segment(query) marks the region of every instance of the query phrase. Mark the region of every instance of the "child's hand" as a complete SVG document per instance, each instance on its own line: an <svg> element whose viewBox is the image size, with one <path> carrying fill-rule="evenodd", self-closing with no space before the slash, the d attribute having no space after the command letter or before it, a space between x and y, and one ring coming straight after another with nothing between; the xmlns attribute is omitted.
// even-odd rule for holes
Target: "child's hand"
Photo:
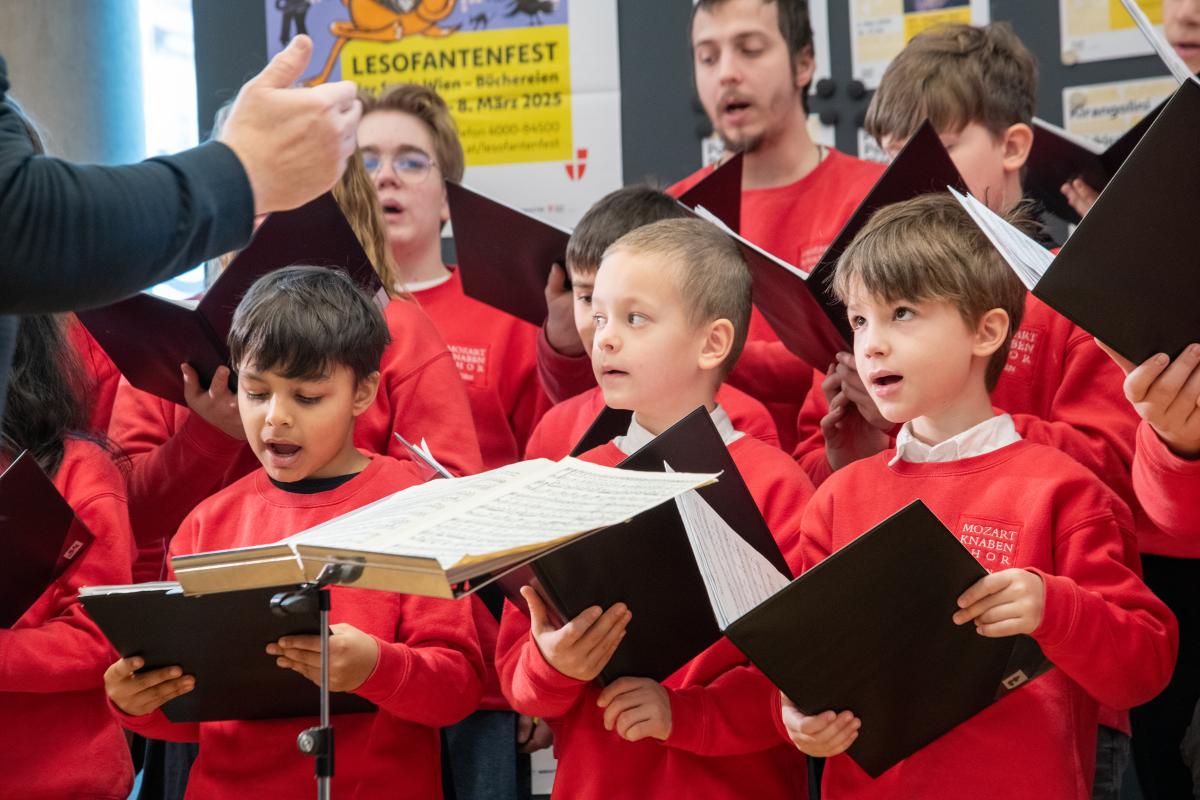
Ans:
<svg viewBox="0 0 1200 800"><path fill-rule="evenodd" d="M1200 344L1191 344L1172 363L1164 353L1153 356L1137 367L1098 340L1097 344L1125 371L1124 393L1138 414L1145 419L1171 451L1184 458L1200 458Z"/></svg>
<svg viewBox="0 0 1200 800"><path fill-rule="evenodd" d="M977 632L984 636L995 638L1032 633L1043 622L1045 590L1041 577L1030 571L1014 568L990 574L979 580L956 600L960 610L953 615L953 622L958 625L974 620Z"/></svg>
<svg viewBox="0 0 1200 800"><path fill-rule="evenodd" d="M887 435L863 419L856 405L840 390L829 402L829 412L821 419L820 424L826 447L826 456L830 465L835 471L853 462L880 452L887 448L889 441Z"/></svg>
<svg viewBox="0 0 1200 800"><path fill-rule="evenodd" d="M551 269L544 292L548 311L546 323L546 335L551 346L555 351L568 356L580 356L584 354L584 348L574 321L574 298L572 290L565 287L566 275L561 265L554 263Z"/></svg>
<svg viewBox="0 0 1200 800"><path fill-rule="evenodd" d="M849 748L858 737L861 721L848 711L838 714L830 710L814 716L806 716L781 692L782 708L782 720L792 742L801 752L814 757L832 757L840 754Z"/></svg>
<svg viewBox="0 0 1200 800"><path fill-rule="evenodd" d="M1059 187L1061 192L1075 212L1084 217L1095 203L1099 194L1081 178L1076 177Z"/></svg>
<svg viewBox="0 0 1200 800"><path fill-rule="evenodd" d="M524 715L518 715L516 737L519 753L528 754L550 747L553 743L554 735L548 723L541 719Z"/></svg>
<svg viewBox="0 0 1200 800"><path fill-rule="evenodd" d="M562 674L579 681L592 681L608 662L623 638L631 614L623 603L617 603L602 613L600 608L594 605L560 628L555 628L549 621L545 605L535 590L529 586L523 586L520 590L528 605L531 619L531 632L542 655L549 664Z"/></svg>
<svg viewBox="0 0 1200 800"><path fill-rule="evenodd" d="M166 667L140 674L134 674L144 666L144 660L137 656L115 662L104 673L105 691L114 705L130 716L142 716L152 712L167 702L192 690L196 680L190 675L183 675L180 666Z"/></svg>
<svg viewBox="0 0 1200 800"><path fill-rule="evenodd" d="M237 396L229 388L230 369L225 366L217 367L208 391L202 388L198 375L190 365L183 363L181 368L184 385L184 395L188 407L207 422L233 438L244 441L246 437L238 409Z"/></svg>
<svg viewBox="0 0 1200 800"><path fill-rule="evenodd" d="M635 742L645 738L667 740L673 727L669 695L664 687L657 682L646 678L622 677L604 689L597 700L597 705L604 710L604 726L606 730L613 730L626 741Z"/></svg>
<svg viewBox="0 0 1200 800"><path fill-rule="evenodd" d="M882 416L859 375L853 354L846 352L837 353L836 371L841 380L841 392L854 403L863 419L874 428L887 434L895 427L893 423Z"/></svg>
<svg viewBox="0 0 1200 800"><path fill-rule="evenodd" d="M329 644L329 685L332 692L351 692L357 689L370 677L376 666L379 656L379 643L374 637L346 623L338 623L330 626L331 634ZM267 645L266 652L277 657L276 662L279 667L295 670L316 684L320 685L320 635L315 635L283 637L274 644Z"/></svg>

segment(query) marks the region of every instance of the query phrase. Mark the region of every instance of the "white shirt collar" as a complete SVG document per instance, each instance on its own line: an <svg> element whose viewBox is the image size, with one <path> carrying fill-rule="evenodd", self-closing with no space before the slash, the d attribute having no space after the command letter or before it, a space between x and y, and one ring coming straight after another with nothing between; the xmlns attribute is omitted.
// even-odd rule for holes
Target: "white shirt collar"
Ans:
<svg viewBox="0 0 1200 800"><path fill-rule="evenodd" d="M904 424L896 438L895 454L889 464L893 465L901 460L914 463L932 463L953 461L986 454L1021 440L1010 414L998 414L940 443L928 445L918 440L913 434L911 421Z"/></svg>
<svg viewBox="0 0 1200 800"><path fill-rule="evenodd" d="M395 285L395 289L400 292L417 293L431 289L441 285L449 281L454 274L449 271L443 275L429 280L405 283L401 281L397 281Z"/></svg>
<svg viewBox="0 0 1200 800"><path fill-rule="evenodd" d="M627 434L613 438L613 443L624 455L632 455L654 439L655 435L639 424L634 414ZM727 412L718 404L711 413L711 418L724 443L728 446L742 437L743 433L735 429Z"/></svg>

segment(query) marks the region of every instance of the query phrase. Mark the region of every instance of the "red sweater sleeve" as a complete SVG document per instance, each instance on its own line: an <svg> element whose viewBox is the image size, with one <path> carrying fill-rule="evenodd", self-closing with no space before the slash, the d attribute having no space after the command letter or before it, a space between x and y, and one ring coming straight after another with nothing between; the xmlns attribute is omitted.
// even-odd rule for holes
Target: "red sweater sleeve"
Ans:
<svg viewBox="0 0 1200 800"><path fill-rule="evenodd" d="M596 383L590 357L586 353L579 356L569 356L561 354L553 348L543 327L537 336L536 351L537 373L541 386L552 403L560 403L594 387Z"/></svg>
<svg viewBox="0 0 1200 800"><path fill-rule="evenodd" d="M514 710L526 715L553 718L562 716L572 709L584 696L590 684L564 675L546 662L531 635L529 618L510 601L505 600L496 652L496 664L500 677L501 689Z"/></svg>
<svg viewBox="0 0 1200 800"><path fill-rule="evenodd" d="M802 404L797 421L797 433L798 444L792 455L809 476L815 486L820 486L833 472L825 451L825 443L819 422L828 412L828 404L821 389L821 384L825 377L824 373L814 369L809 388Z"/></svg>
<svg viewBox="0 0 1200 800"><path fill-rule="evenodd" d="M752 340L747 341L735 367L727 378L727 382L764 402L795 404L809 391L813 380L813 368L790 352L781 341Z"/></svg>
<svg viewBox="0 0 1200 800"><path fill-rule="evenodd" d="M457 723L477 708L481 695L484 677L484 666L469 602L407 596L402 597L402 608L394 642L379 640L380 654L375 670L356 692L394 716L431 727L441 727Z"/></svg>
<svg viewBox="0 0 1200 800"><path fill-rule="evenodd" d="M140 716L132 716L125 713L110 702L108 707L123 727L148 739L177 742L195 743L199 741L199 723L176 723L170 722L160 708L148 714Z"/></svg>
<svg viewBox="0 0 1200 800"><path fill-rule="evenodd" d="M182 425L176 430L177 407L171 403L138 390L122 380L117 392L110 436L129 458L131 465L128 477L129 515L138 553L134 577L139 580L153 580L160 577L170 539L190 511L203 500L223 487L228 469L247 444L225 434L189 410Z"/></svg>
<svg viewBox="0 0 1200 800"><path fill-rule="evenodd" d="M1077 330L1068 342L1059 379L1047 414L1043 417L1020 412L1012 415L1018 432L1024 439L1053 447L1067 454L1094 473L1127 503L1134 503L1130 473L1137 418L1121 391L1123 377L1119 368L1097 347L1091 335Z"/></svg>
<svg viewBox="0 0 1200 800"><path fill-rule="evenodd" d="M1172 453L1148 424L1142 421L1138 429L1132 476L1134 490L1147 515L1166 534L1200 540L1200 460L1185 459Z"/></svg>
<svg viewBox="0 0 1200 800"><path fill-rule="evenodd" d="M1070 499L1078 508L1087 510L1087 516L1054 535L1054 576L1035 569L1045 583L1045 605L1042 623L1033 634L1047 657L1099 702L1117 710L1131 708L1152 699L1166 686L1174 668L1178 647L1178 630L1175 618L1162 602L1143 584L1136 572L1136 541L1127 512L1122 508L1121 520L1114 514L1099 485L1088 494Z"/></svg>
<svg viewBox="0 0 1200 800"><path fill-rule="evenodd" d="M120 472L105 453L92 444L80 442L72 444L56 479L62 493L95 539L81 560L56 581L11 629L0 629L0 691L50 693L87 690L102 686L104 670L118 658L107 640L78 604L77 593L82 586L129 583L130 579L131 541ZM94 453L82 459L70 458L71 452L86 448Z"/></svg>
<svg viewBox="0 0 1200 800"><path fill-rule="evenodd" d="M739 666L723 672L707 685L669 689L673 731L664 744L704 756L734 756L758 752L779 745L779 740L774 727L772 700L779 692L762 673L752 666Z"/></svg>

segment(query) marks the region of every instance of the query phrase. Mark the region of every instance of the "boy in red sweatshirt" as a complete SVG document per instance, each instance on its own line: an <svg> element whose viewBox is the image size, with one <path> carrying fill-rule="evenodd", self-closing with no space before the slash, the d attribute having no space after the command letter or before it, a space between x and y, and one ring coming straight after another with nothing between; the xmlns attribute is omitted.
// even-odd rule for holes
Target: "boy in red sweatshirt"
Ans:
<svg viewBox="0 0 1200 800"><path fill-rule="evenodd" d="M600 262L605 250L623 235L639 227L664 219L688 218L688 214L674 198L648 186L633 186L617 190L605 196L584 214L569 239L566 260L572 288L557 301L563 308L551 312L548 325L560 317L569 318L570 330L562 335L574 337L586 353L591 353L594 331L591 304L591 296ZM558 403L543 416L530 437L525 457L558 459L568 454L604 407L603 394L591 369L590 359L580 359L587 365L586 382L590 387ZM736 429L774 446L779 446L774 422L765 406L750 396L722 382L717 391L717 400L729 415ZM563 284L561 269L556 264L551 281Z"/></svg>
<svg viewBox="0 0 1200 800"><path fill-rule="evenodd" d="M990 572L957 599L956 624L973 623L981 636L1032 635L1056 668L994 704L873 780L845 754L861 724L850 710L806 716L785 701L777 717L781 732L809 755L827 757L822 797L839 798L1049 798L1091 798L1100 706L1127 709L1157 694L1170 676L1178 643L1174 617L1139 579L1132 518L1123 503L1088 471L1057 449L1021 438L1010 415L994 411L989 393L1002 371L1026 300L1022 285L950 195L932 193L878 211L839 261L833 290L848 306L859 376L885 419L902 426L894 448L846 466L823 483L806 512L802 532L803 567L809 569L914 499L921 498Z"/></svg>
<svg viewBox="0 0 1200 800"><path fill-rule="evenodd" d="M804 761L757 725L770 723L770 699L775 693L739 651L723 639L695 657L663 682L624 676L603 689L592 682L615 650L635 608L588 609L559 629L550 624L536 592L523 588L532 615L527 617L510 603L505 607L497 653L503 688L517 710L547 718L555 732L558 763L553 797L613 800L691 796L709 798L802 798L807 794ZM798 520L812 486L786 454L736 430L714 395L745 340L750 311L750 275L734 243L715 227L698 220L664 220L632 231L608 248L596 277L591 303L596 327L592 361L608 406L635 412L628 433L584 455L585 460L613 466L702 404L709 412L784 554L794 556Z"/></svg>
<svg viewBox="0 0 1200 800"><path fill-rule="evenodd" d="M896 153L928 118L973 195L1001 214L1022 200L1021 173L1032 145L1032 119L1036 99L1037 61L1005 22L986 26L945 25L916 36L890 64L868 110L866 128L887 152ZM1145 551L1159 553L1170 542L1143 513L1133 493L1130 475L1137 419L1120 394L1121 375L1088 334L1034 296L1028 294L1020 327L1016 330L1005 367L991 394L993 405L1011 414L1019 434L1025 439L1057 448L1090 470L1133 510L1139 548ZM799 418L797 458L818 486L835 468L888 447L892 425L880 415L858 375L852 354L844 353L828 374L816 379ZM1129 719L1104 711L1100 764L1105 774L1097 774L1098 797L1116 797L1129 751Z"/></svg>
<svg viewBox="0 0 1200 800"><path fill-rule="evenodd" d="M262 467L200 504L186 519L171 543L172 555L274 542L417 483L421 478L411 462L364 454L354 447L354 421L372 404L379 382L379 362L389 334L381 313L342 273L320 268L297 267L276 271L257 281L238 306L230 336L230 351L239 373L238 406L246 437ZM441 798L438 728L456 722L472 710L481 692L483 665L469 604L337 587L332 590L331 689L358 693L380 707L375 713L338 717L337 767L333 791L340 796ZM295 749L295 736L304 720L233 721L195 724L170 724L160 710L161 704L194 688L194 679L173 666L137 675L140 658L115 661L104 676L107 693L123 725L148 737L202 744L188 782L187 798L251 795L301 796L312 789L311 762ZM296 636L265 644L263 656L319 682L319 636Z"/></svg>
<svg viewBox="0 0 1200 800"><path fill-rule="evenodd" d="M1138 735L1133 738L1133 749L1138 762L1140 787L1147 798L1185 797L1200 787L1200 655L1195 646L1200 639L1200 601L1195 590L1200 575L1200 441L1200 344L1189 345L1173 362L1161 353L1136 366L1109 349L1109 354L1126 374L1124 394L1140 417L1133 467L1133 488L1147 515L1171 540L1171 549L1141 556L1146 581L1177 615L1181 645L1178 664L1167 688L1151 702L1131 712Z"/></svg>
<svg viewBox="0 0 1200 800"><path fill-rule="evenodd" d="M550 404L537 381L534 355L536 327L465 295L458 270L443 264L441 249L441 229L449 217L444 181L462 181L465 156L452 118L442 97L424 85L403 84L392 87L378 97L363 95L364 113L357 138L381 202L402 289L410 292L430 316L450 348L468 392L485 468L491 469L520 460L533 425Z"/></svg>
<svg viewBox="0 0 1200 800"><path fill-rule="evenodd" d="M713 127L725 144L724 161L738 153L744 154L741 200L741 234L764 249L808 271L817 262L883 171L883 166L849 156L813 141L807 128L807 92L815 67L812 30L806 3L801 0L701 0L694 4L689 30L696 90ZM780 440L789 451L795 444L794 424L801 400L811 384L811 367L785 348L763 317L754 309L743 354L727 382L768 405L776 419ZM569 327L550 321L539 341L539 365L544 383L556 403L588 387L584 353L569 335ZM678 197L713 171L709 165L668 188L668 193ZM572 355L583 384L560 377L571 369ZM556 284L547 286L548 298L564 293L561 280ZM559 382L567 393L557 393L550 387Z"/></svg>

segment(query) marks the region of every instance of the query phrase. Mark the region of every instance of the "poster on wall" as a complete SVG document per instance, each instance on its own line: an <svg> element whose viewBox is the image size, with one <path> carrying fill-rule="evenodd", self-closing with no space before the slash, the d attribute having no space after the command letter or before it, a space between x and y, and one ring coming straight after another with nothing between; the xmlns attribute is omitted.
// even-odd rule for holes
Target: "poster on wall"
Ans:
<svg viewBox="0 0 1200 800"><path fill-rule="evenodd" d="M813 33L813 44L815 68L810 89L820 80L832 77L831 54L831 44L828 20L828 0L809 0L809 13L810 23Z"/></svg>
<svg viewBox="0 0 1200 800"><path fill-rule="evenodd" d="M913 37L925 29L947 23L958 23L982 25L990 21L989 0L850 0L851 49L853 78L863 82L867 89L877 89L883 73L890 62Z"/></svg>
<svg viewBox="0 0 1200 800"><path fill-rule="evenodd" d="M457 124L466 156L465 184L499 200L560 225L571 227L595 200L622 185L620 97L616 0L265 0L269 56L276 54L296 33L307 33L315 43L309 85L344 79L354 81L363 91L375 92L397 83L421 83L435 89L446 101Z"/></svg>
<svg viewBox="0 0 1200 800"><path fill-rule="evenodd" d="M1153 53L1153 49L1136 27L1135 22L1119 0L1059 0L1062 63L1066 65L1148 55ZM1161 30L1162 18L1162 0L1137 0L1137 5L1143 10L1150 21Z"/></svg>
<svg viewBox="0 0 1200 800"><path fill-rule="evenodd" d="M1063 128L1070 133L1092 140L1102 148L1108 147L1177 89L1179 84L1175 77L1166 77L1121 81L1063 88Z"/></svg>

